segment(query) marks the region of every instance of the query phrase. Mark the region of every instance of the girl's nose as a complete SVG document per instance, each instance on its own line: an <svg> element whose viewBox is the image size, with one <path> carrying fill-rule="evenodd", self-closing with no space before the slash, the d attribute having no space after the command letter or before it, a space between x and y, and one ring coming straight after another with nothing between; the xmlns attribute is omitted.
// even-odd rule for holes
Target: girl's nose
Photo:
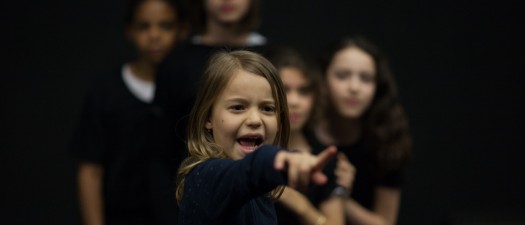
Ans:
<svg viewBox="0 0 525 225"><path fill-rule="evenodd" d="M359 90L360 86L360 81L358 77L359 76L352 76L352 78L348 81L349 83L349 88L351 92L357 92Z"/></svg>
<svg viewBox="0 0 525 225"><path fill-rule="evenodd" d="M150 38L155 39L156 39L160 36L161 30L160 32L160 28L154 26L150 28L149 33Z"/></svg>
<svg viewBox="0 0 525 225"><path fill-rule="evenodd" d="M255 109L251 110L248 114L248 118L247 116L246 122L247 126L251 127L252 128L256 128L260 127L262 123L261 116L259 111Z"/></svg>
<svg viewBox="0 0 525 225"><path fill-rule="evenodd" d="M292 108L296 106L297 106L298 102L298 94L296 92L292 92L287 95L287 99L289 107Z"/></svg>

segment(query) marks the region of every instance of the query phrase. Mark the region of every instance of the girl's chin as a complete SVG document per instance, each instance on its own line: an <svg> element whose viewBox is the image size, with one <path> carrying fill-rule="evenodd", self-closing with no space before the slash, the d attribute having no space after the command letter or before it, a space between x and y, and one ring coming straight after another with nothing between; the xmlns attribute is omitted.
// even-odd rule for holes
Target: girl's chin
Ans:
<svg viewBox="0 0 525 225"><path fill-rule="evenodd" d="M353 108L347 109L349 108L344 108L340 110L339 114L343 117L347 119L357 119L361 116L362 112L362 110L361 109Z"/></svg>
<svg viewBox="0 0 525 225"><path fill-rule="evenodd" d="M290 122L290 131L292 132L296 131L301 130L304 124L300 122Z"/></svg>

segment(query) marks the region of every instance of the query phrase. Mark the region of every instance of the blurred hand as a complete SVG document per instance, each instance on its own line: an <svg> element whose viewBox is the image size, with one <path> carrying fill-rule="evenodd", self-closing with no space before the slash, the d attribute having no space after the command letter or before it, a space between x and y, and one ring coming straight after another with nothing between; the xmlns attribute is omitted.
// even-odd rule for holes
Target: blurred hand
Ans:
<svg viewBox="0 0 525 225"><path fill-rule="evenodd" d="M355 167L353 166L345 155L345 154L341 152L337 156L337 165L336 169L334 173L336 177L336 183L341 186L345 188L349 191L352 189L356 171Z"/></svg>
<svg viewBox="0 0 525 225"><path fill-rule="evenodd" d="M327 183L327 177L322 172L323 168L332 157L334 157L337 151L335 147L330 146L316 156L306 152L296 152L280 151L276 156L274 164L275 169L279 171L286 171L288 175L288 185L293 188L298 190L302 190L307 188L310 181L314 182L317 185L321 185Z"/></svg>

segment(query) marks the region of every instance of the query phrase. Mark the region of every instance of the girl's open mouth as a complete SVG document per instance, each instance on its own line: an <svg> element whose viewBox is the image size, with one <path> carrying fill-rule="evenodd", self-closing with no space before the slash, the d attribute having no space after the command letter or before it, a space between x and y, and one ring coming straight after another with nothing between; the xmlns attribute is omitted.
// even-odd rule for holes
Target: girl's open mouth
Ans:
<svg viewBox="0 0 525 225"><path fill-rule="evenodd" d="M259 135L246 135L248 136L243 136L237 139L237 141L241 147L241 151L247 154L252 152L264 142L263 137Z"/></svg>

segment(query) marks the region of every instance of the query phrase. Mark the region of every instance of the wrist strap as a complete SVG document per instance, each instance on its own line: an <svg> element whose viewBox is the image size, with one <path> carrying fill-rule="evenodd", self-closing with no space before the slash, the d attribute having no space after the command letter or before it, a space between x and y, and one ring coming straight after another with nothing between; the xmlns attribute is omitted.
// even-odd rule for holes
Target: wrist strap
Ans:
<svg viewBox="0 0 525 225"><path fill-rule="evenodd" d="M334 196L340 197L347 198L350 196L350 191L346 188L342 186L338 186L332 191L331 195Z"/></svg>

